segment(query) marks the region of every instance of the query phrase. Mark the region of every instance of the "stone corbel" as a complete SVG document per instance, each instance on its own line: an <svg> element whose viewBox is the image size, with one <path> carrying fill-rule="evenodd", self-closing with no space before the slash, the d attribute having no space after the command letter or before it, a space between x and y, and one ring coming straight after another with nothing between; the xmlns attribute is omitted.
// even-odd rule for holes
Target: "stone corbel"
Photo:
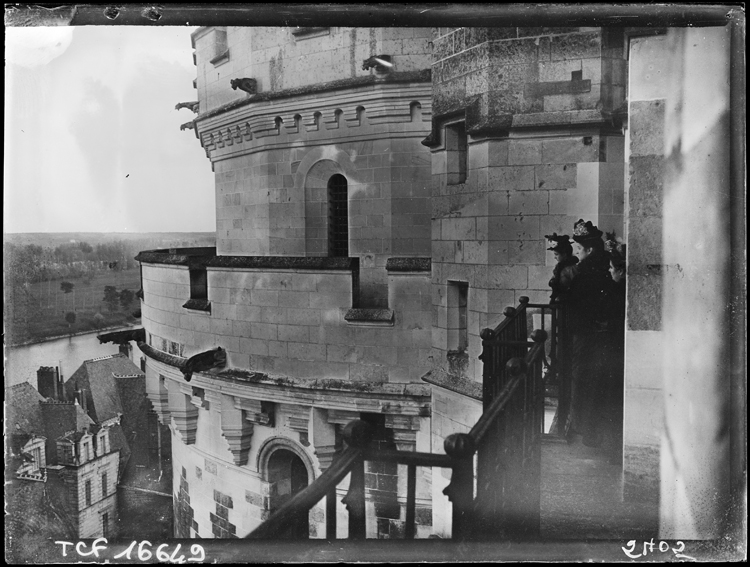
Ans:
<svg viewBox="0 0 750 567"><path fill-rule="evenodd" d="M269 427L273 427L274 423L274 418L275 412L274 403L251 399L234 397L235 408L245 411L245 419L252 423Z"/></svg>
<svg viewBox="0 0 750 567"><path fill-rule="evenodd" d="M195 443L199 410L191 403L190 396L185 394L180 388L173 387L168 390L169 396L169 410L174 421L176 430L181 434L184 444L189 445Z"/></svg>
<svg viewBox="0 0 750 567"><path fill-rule="evenodd" d="M348 424L349 422L360 419L360 412L353 411L349 410L341 410L329 409L327 419L328 423L332 424L336 424L344 426Z"/></svg>
<svg viewBox="0 0 750 567"><path fill-rule="evenodd" d="M159 421L163 425L168 425L170 421L169 396L166 386L166 380L163 376L150 372L146 372L146 394L152 405Z"/></svg>
<svg viewBox="0 0 750 567"><path fill-rule="evenodd" d="M394 441L398 449L404 451L416 451L417 433L420 428L420 418L416 416L408 416L402 415L390 414L385 416L385 424L387 428L392 430Z"/></svg>
<svg viewBox="0 0 750 567"><path fill-rule="evenodd" d="M286 425L291 429L305 435L309 435L310 415L311 408L308 406L302 406L289 404L285 404L283 409L286 416Z"/></svg>
<svg viewBox="0 0 750 567"><path fill-rule="evenodd" d="M187 396L192 404L199 409L210 409L210 401L206 397L206 391L202 388L194 387L184 384L180 384L180 391Z"/></svg>
<svg viewBox="0 0 750 567"><path fill-rule="evenodd" d="M247 464L248 456L251 445L254 428L253 424L245 418L243 410L237 407L234 396L221 395L221 421L222 433L227 441L236 466L242 466Z"/></svg>
<svg viewBox="0 0 750 567"><path fill-rule="evenodd" d="M317 456L321 471L327 470L332 463L336 450L336 435L335 424L329 423L328 418L329 411L324 409L312 408L312 441L314 448L315 455Z"/></svg>

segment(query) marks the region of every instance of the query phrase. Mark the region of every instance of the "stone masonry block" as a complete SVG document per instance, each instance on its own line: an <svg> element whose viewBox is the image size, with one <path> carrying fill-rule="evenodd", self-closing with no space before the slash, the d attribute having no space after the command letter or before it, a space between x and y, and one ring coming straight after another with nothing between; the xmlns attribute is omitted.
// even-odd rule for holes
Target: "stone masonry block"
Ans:
<svg viewBox="0 0 750 567"><path fill-rule="evenodd" d="M659 156L663 155L664 125L664 116L666 104L664 100L652 100L648 101L635 101L631 103L628 124L630 131L630 157L635 157L652 155Z"/></svg>
<svg viewBox="0 0 750 567"><path fill-rule="evenodd" d="M525 266L490 266L489 271L489 280L488 284L490 289L503 289L507 290L522 289L526 289L528 285L528 268Z"/></svg>
<svg viewBox="0 0 750 567"><path fill-rule="evenodd" d="M547 164L566 164L582 162L595 162L599 160L598 143L598 136L592 136L589 142L586 137L575 137L563 139L551 140L542 141L542 163Z"/></svg>
<svg viewBox="0 0 750 567"><path fill-rule="evenodd" d="M662 234L663 222L661 217L645 217L631 218L629 225L629 239L628 254L629 272L634 268L641 268L651 265L660 265L662 262Z"/></svg>
<svg viewBox="0 0 750 567"><path fill-rule="evenodd" d="M519 191L526 190L532 190L535 188L534 183L534 166L520 166L498 167L489 166L489 185L492 190L504 190L508 191L513 190Z"/></svg>
<svg viewBox="0 0 750 567"><path fill-rule="evenodd" d="M662 331L662 325L661 320L663 285L660 273L628 276L628 302L627 319L628 330L641 331Z"/></svg>
<svg viewBox="0 0 750 567"><path fill-rule="evenodd" d="M488 158L488 166L495 167L508 166L509 150L509 146L510 142L506 140L490 140L486 142Z"/></svg>
<svg viewBox="0 0 750 567"><path fill-rule="evenodd" d="M543 164L535 167L535 187L539 189L550 190L568 189L576 185L576 176L577 168L576 164Z"/></svg>
<svg viewBox="0 0 750 567"><path fill-rule="evenodd" d="M565 60L580 60L580 59L597 57L601 55L601 32L596 31L582 33L568 34L551 37L551 57L552 61Z"/></svg>
<svg viewBox="0 0 750 567"><path fill-rule="evenodd" d="M538 50L538 44L535 38L524 38L522 39L511 39L494 41L489 44L489 57L492 64L498 64L515 65L535 63L539 59Z"/></svg>
<svg viewBox="0 0 750 567"><path fill-rule="evenodd" d="M545 249L546 241L513 241L508 243L508 262L511 264L539 264L545 261Z"/></svg>
<svg viewBox="0 0 750 567"><path fill-rule="evenodd" d="M582 61L580 60L567 60L545 61L540 61L538 64L539 82L546 82L570 81L572 72L582 70Z"/></svg>
<svg viewBox="0 0 750 567"><path fill-rule="evenodd" d="M529 141L511 140L509 144L508 164L512 166L519 165L533 165L542 163L542 157L541 144L536 141Z"/></svg>
<svg viewBox="0 0 750 567"><path fill-rule="evenodd" d="M498 264L503 265L507 264L509 256L508 241L503 241L493 240L488 243L488 265L494 265Z"/></svg>
<svg viewBox="0 0 750 567"><path fill-rule="evenodd" d="M472 218L449 218L441 220L442 230L442 238L445 240L459 240L474 239L476 236L476 221Z"/></svg>
<svg viewBox="0 0 750 567"><path fill-rule="evenodd" d="M499 216L494 218L492 223L489 226L489 236L491 241L498 240L537 240L540 238L539 227L539 217L535 216Z"/></svg>
<svg viewBox="0 0 750 567"><path fill-rule="evenodd" d="M660 156L642 156L640 157L631 157L629 168L630 187L628 191L630 215L638 217L649 216L661 216L663 205L663 175L664 159Z"/></svg>
<svg viewBox="0 0 750 567"><path fill-rule="evenodd" d="M509 192L509 213L515 215L547 215L549 212L549 191L524 191L522 192Z"/></svg>

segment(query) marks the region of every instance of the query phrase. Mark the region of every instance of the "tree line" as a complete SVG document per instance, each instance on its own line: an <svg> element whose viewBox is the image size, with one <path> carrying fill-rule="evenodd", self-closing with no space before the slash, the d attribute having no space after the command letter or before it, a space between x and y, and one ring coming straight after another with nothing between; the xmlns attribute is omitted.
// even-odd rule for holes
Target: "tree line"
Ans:
<svg viewBox="0 0 750 567"><path fill-rule="evenodd" d="M5 267L7 276L11 279L11 283L30 283L67 278L79 278L106 270L125 270L137 267L138 263L134 258L140 249L139 245L134 246L121 241L97 244L93 246L86 242L71 242L54 247L44 247L34 244L19 245L8 243L4 245Z"/></svg>

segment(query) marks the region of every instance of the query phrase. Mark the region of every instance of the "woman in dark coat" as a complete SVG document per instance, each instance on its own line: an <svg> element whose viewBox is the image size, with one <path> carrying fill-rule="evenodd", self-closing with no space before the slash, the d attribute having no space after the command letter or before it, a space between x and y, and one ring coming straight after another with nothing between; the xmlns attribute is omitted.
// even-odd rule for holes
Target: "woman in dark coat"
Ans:
<svg viewBox="0 0 750 567"><path fill-rule="evenodd" d="M568 315L568 331L572 337L571 357L572 369L571 398L571 430L583 434L583 444L590 446L600 446L602 439L601 424L603 417L602 401L606 388L606 370L604 358L606 348L607 292L611 284L609 255L604 251L603 233L593 223L580 219L574 226L573 238L579 261L573 268L573 280L565 299Z"/></svg>
<svg viewBox="0 0 750 567"><path fill-rule="evenodd" d="M569 289L572 282L574 272L573 268L579 261L577 257L573 255L573 250L567 235L558 235L554 233L551 235L545 235L549 245L548 250L554 253L556 264L553 270L553 277L549 280L549 285L552 290L550 301L557 302Z"/></svg>

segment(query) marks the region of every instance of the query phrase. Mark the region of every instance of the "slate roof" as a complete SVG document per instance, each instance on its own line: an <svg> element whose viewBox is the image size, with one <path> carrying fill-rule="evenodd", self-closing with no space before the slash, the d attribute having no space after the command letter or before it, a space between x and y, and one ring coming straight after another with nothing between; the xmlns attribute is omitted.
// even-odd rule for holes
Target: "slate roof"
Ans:
<svg viewBox="0 0 750 567"><path fill-rule="evenodd" d="M87 413L98 424L110 419L120 416L120 424L110 427L110 441L112 449L120 451L120 477L136 465L129 466L131 454L140 450L147 450L147 414L151 406L146 394L145 375L125 354L120 353L109 356L85 361L66 382L65 387L69 397L74 395L75 390L86 389Z"/></svg>
<svg viewBox="0 0 750 567"><path fill-rule="evenodd" d="M108 420L124 413L123 403L120 389L118 389L116 375L137 375L144 376L141 370L124 354L120 353L114 355L85 361L73 374L64 385L69 396L73 396L75 390L86 389L87 412L91 418L98 423Z"/></svg>
<svg viewBox="0 0 750 567"><path fill-rule="evenodd" d="M30 435L34 434L44 436L46 432L41 409L39 403L45 400L30 383L24 382L5 389L6 413L6 426L9 433L22 433Z"/></svg>

